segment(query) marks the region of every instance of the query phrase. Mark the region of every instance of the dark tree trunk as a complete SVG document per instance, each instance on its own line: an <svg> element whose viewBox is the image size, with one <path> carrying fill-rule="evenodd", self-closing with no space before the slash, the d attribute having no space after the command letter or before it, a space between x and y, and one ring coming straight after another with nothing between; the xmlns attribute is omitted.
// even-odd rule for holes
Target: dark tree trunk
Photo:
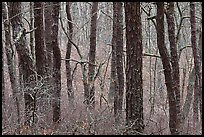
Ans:
<svg viewBox="0 0 204 137"><path fill-rule="evenodd" d="M166 13L168 28L168 32L170 45L171 57L171 63L170 61L172 68L171 72L172 74L172 89L174 93L175 91L176 103L177 107L177 111L176 111L178 119L177 126L178 130L180 128L181 116L180 112L181 108L180 101L180 78L179 65L179 61L177 47L176 43L175 30L174 12L174 2L170 2L167 8L167 15Z"/></svg>
<svg viewBox="0 0 204 137"><path fill-rule="evenodd" d="M45 96L45 100L43 100L43 110L46 117L46 119L44 119L45 123L50 125L50 124L52 121L52 114L50 114L51 109L52 111L52 106L51 101L52 99L50 98L52 94L54 86L53 88L54 81L53 78L53 55L52 40L51 36L52 30L52 26L53 22L52 15L53 9L52 2L45 2L44 5L44 18L45 26L45 42L46 48L47 68L47 82L46 89L47 94Z"/></svg>
<svg viewBox="0 0 204 137"><path fill-rule="evenodd" d="M88 73L88 83L89 87L88 91L84 91L89 93L88 94L88 95L86 99L87 99L87 105L91 107L89 108L95 108L95 87L94 85L95 81L94 77L95 79L95 64L96 48L96 36L97 20L97 16L98 2L94 2L92 3L91 20L90 37L90 43L89 56Z"/></svg>
<svg viewBox="0 0 204 137"><path fill-rule="evenodd" d="M115 82L116 80L117 87L115 91L114 102L114 108L115 120L117 124L120 120L122 113L123 96L124 88L124 81L123 64L123 20L122 3L120 2L115 2L113 3L114 19L114 26L113 31L115 31L113 36L115 41L113 45L113 47L115 47L116 52L115 57L116 55L116 77Z"/></svg>
<svg viewBox="0 0 204 137"><path fill-rule="evenodd" d="M47 87L47 79L46 79L48 72L47 74L47 70L46 49L44 42L45 42L44 23L43 17L44 15L43 10L44 6L43 8L44 3L42 2L34 2L34 27L38 29L35 30L35 53L36 63L37 77L37 81L41 83L43 85L39 87L38 88L36 91L36 98L38 98L38 102L36 102L37 107L38 111L38 116L39 114L40 118L38 122L41 125L39 126L44 126L43 122L41 122L42 120L44 121L46 115L49 115L47 114L46 114L48 90L46 89ZM46 124L46 121L45 122Z"/></svg>
<svg viewBox="0 0 204 137"><path fill-rule="evenodd" d="M143 132L144 128L143 107L143 89L142 84L143 86L142 79L142 32L140 7L140 3L138 2L133 3L129 2L128 2L126 3L125 4L125 12L126 32L126 50L127 54L126 75L126 118L127 124L129 127L133 124L129 132L129 134L140 134Z"/></svg>
<svg viewBox="0 0 204 137"><path fill-rule="evenodd" d="M44 43L44 37L43 33L44 35L43 18L43 2L34 2L34 27L37 28L35 32L35 50L36 60L36 64L37 74L44 79L44 78L46 71L45 67L46 65L46 51Z"/></svg>
<svg viewBox="0 0 204 137"><path fill-rule="evenodd" d="M197 43L196 32L196 27L195 10L195 4L194 2L190 2L190 14L191 30L191 41L193 54L194 60L195 69L196 79L195 85L196 89L194 91L194 113L195 111L194 115L194 119L198 119L198 110L195 109L198 109L198 102L200 94L202 94L202 81L201 72L202 74L201 65L201 58L199 54L199 51Z"/></svg>
<svg viewBox="0 0 204 137"><path fill-rule="evenodd" d="M44 5L44 15L45 21L44 19L45 23L45 40L46 48L47 64L48 69L49 67L48 72L49 81L50 83L48 84L52 85L52 81L49 79L52 78L52 74L53 60L53 55L52 40L51 36L52 30L52 25L53 21L52 16L53 9L52 2L45 2Z"/></svg>
<svg viewBox="0 0 204 137"><path fill-rule="evenodd" d="M173 87L173 82L172 84L173 78L171 72L171 67L169 55L167 49L165 45L164 25L164 3L162 2L157 2L157 15L156 19L157 23L157 29L156 27L157 33L157 43L161 57L164 70L165 80L167 89L167 93L169 102L169 127L172 135L173 134L179 134L177 126L178 119L177 110L176 99L175 92L172 87Z"/></svg>
<svg viewBox="0 0 204 137"><path fill-rule="evenodd" d="M25 29L23 26L21 15L22 14L18 14L21 13L21 3L15 2L11 2L13 3L8 3L10 4L9 9L10 9L9 13L9 17L12 18L11 23L13 31L13 36L14 44L16 48L18 54L19 62L19 66L20 66L19 70L22 70L22 74L24 91L25 109L25 125L31 126L31 122L34 123L35 123L33 114L35 113L34 100L32 97L34 97L34 94L32 88L32 84L30 80L31 76L35 74L34 66L32 58L28 49L28 47L26 44Z"/></svg>
<svg viewBox="0 0 204 137"><path fill-rule="evenodd" d="M58 2L53 2L53 10L52 15L53 21L51 37L52 39L53 57L53 74L54 82L53 99L53 103L52 101L53 109L53 120L54 124L58 124L60 122L61 114L60 104L61 96L61 54L60 49L58 43L58 25L59 17L60 3Z"/></svg>
<svg viewBox="0 0 204 137"><path fill-rule="evenodd" d="M68 22L69 34L69 38L71 39L69 39L67 44L66 59L67 59L66 62L66 66L67 82L67 90L69 102L71 106L73 106L74 100L74 94L73 90L72 81L71 68L69 58L70 60L71 50L71 45L72 45L70 40L72 40L73 31L73 27L71 14L70 9L70 2L66 2L66 10Z"/></svg>

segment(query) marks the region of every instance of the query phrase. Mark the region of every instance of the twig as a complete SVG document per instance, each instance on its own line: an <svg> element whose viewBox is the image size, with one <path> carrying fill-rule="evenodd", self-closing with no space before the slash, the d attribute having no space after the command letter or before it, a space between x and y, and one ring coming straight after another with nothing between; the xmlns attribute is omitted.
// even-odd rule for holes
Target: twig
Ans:
<svg viewBox="0 0 204 137"><path fill-rule="evenodd" d="M148 56L153 57L162 58L158 55L157 55L149 53L143 53L143 56Z"/></svg>
<svg viewBox="0 0 204 137"><path fill-rule="evenodd" d="M67 59L61 58L61 60L71 61L76 62L82 64L86 63L89 64L94 65L92 66L97 66L97 65L92 63L88 61L81 61L74 59Z"/></svg>

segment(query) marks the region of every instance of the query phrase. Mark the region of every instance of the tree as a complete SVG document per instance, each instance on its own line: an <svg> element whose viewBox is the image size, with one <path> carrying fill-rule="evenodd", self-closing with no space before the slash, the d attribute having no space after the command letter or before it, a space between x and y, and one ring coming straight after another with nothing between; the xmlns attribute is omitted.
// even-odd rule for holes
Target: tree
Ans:
<svg viewBox="0 0 204 137"><path fill-rule="evenodd" d="M194 98L193 109L194 107L194 118L197 122L198 118L198 103L200 94L202 94L202 84L201 80L202 82L201 71L202 73L201 68L201 59L199 54L198 43L197 45L196 31L196 27L195 10L195 4L194 2L190 2L190 15L191 31L191 40L193 55L194 58L195 72L196 77L195 81Z"/></svg>
<svg viewBox="0 0 204 137"><path fill-rule="evenodd" d="M46 48L44 42L45 44L44 21L44 15L43 10L44 3L42 2L34 2L34 27L36 28L34 36L35 36L35 55L36 63L37 79L38 83L41 83L42 85L41 87L37 86L38 88L36 91L36 103L38 107L39 113L41 117L42 118L38 120L40 120L44 119L44 116L49 115L47 110L46 112L47 107L48 109L47 103L48 99L48 95L47 95L49 90L45 89L47 88L47 78L46 78L48 74L47 65ZM49 46L48 44L47 46Z"/></svg>
<svg viewBox="0 0 204 137"><path fill-rule="evenodd" d="M33 60L28 49L29 49L27 44L26 46L26 36L25 38L26 33L26 29L25 29L22 21L21 10L21 3L14 2L10 2L9 5L9 10L10 8L9 14L9 18L12 18L11 23L13 34L13 41L16 48L18 54L19 64L20 67L19 70L22 70L23 88L24 92L25 108L25 125L29 126L33 126L33 125L35 122L34 113L35 115L35 108L34 99L33 97L35 96L33 90L33 83L31 82L31 78L35 73L35 69Z"/></svg>
<svg viewBox="0 0 204 137"><path fill-rule="evenodd" d="M30 4L30 20L29 29L32 30L34 26L34 2L30 2L29 6ZM31 32L30 33L30 47L32 56L35 61L35 54L34 39L34 31L33 31Z"/></svg>
<svg viewBox="0 0 204 137"><path fill-rule="evenodd" d="M181 107L180 102L180 80L179 63L178 52L176 43L175 30L174 12L174 2L170 2L167 8L167 12L166 14L168 27L168 31L170 46L171 56L170 61L172 69L171 68L172 80L172 89L175 94L176 101L177 117L178 122L177 123L178 131L180 127L181 118L180 111Z"/></svg>
<svg viewBox="0 0 204 137"><path fill-rule="evenodd" d="M116 46L117 30L116 28L117 24L117 13L116 6L115 6L113 8L113 26L112 41L112 45L111 60L111 67L110 82L109 91L108 98L109 102L113 102L114 101L114 97L116 93L117 88L116 73L116 48L115 44ZM116 2L115 4L113 3L115 5L116 5Z"/></svg>
<svg viewBox="0 0 204 137"><path fill-rule="evenodd" d="M59 14L60 6L59 2L53 2L53 9L52 16L53 20L51 36L52 41L53 55L53 71L54 85L53 94L52 92L53 98L53 103L52 101L53 109L53 120L54 124L58 124L60 122L61 112L60 106L61 94L61 54L58 43L58 28Z"/></svg>
<svg viewBox="0 0 204 137"><path fill-rule="evenodd" d="M74 102L74 93L72 84L72 80L71 69L70 62L69 58L70 59L71 52L71 48L72 42L71 44L73 32L73 26L71 14L70 9L70 2L66 2L66 10L68 22L69 33L69 37L67 45L66 58L66 66L67 82L67 91L69 99L69 102L72 106Z"/></svg>
<svg viewBox="0 0 204 137"><path fill-rule="evenodd" d="M46 121L44 117L44 120L46 124L53 122L52 121L50 111L52 110L51 101L50 95L51 97L53 90L54 87L53 86L54 82L53 77L53 55L52 38L51 36L52 32L52 28L53 20L52 15L53 9L52 2L44 2L44 31L46 51L46 58L47 62L46 67L47 73L46 78L47 76L46 81L47 82L46 89L47 90L46 93L48 93L44 95L44 99L41 99L42 102L43 100L43 113L44 113L46 117Z"/></svg>
<svg viewBox="0 0 204 137"><path fill-rule="evenodd" d="M44 79L46 72L46 68L45 70L46 64L46 51L44 43L44 37L43 33L44 35L43 29L44 31L43 22L43 2L35 2L34 5L34 27L36 28L35 35L35 48L36 62L36 66L37 74Z"/></svg>
<svg viewBox="0 0 204 137"><path fill-rule="evenodd" d="M124 82L123 63L123 20L122 7L122 3L120 2L113 2L113 39L113 43L112 47L114 47L114 51L115 50L113 55L115 60L116 65L111 67L116 67L116 76L114 80L115 82L115 89L114 94L115 92L114 99L114 108L115 122L117 123L120 121L122 113L123 96L124 88Z"/></svg>
<svg viewBox="0 0 204 137"><path fill-rule="evenodd" d="M2 12L4 14L2 14L4 21L5 39L5 48L7 59L8 68L9 74L11 85L13 95L14 103L15 106L17 111L17 124L18 128L17 132L19 133L20 122L20 118L19 97L18 82L16 76L17 76L16 71L14 60L15 59L14 52L14 47L11 43L11 35L10 24L10 20L8 14L8 7L7 2L5 2L3 3ZM2 93L6 92L5 91L4 82L4 78L2 77L3 83ZM4 93L3 95L3 107L5 106ZM4 72L3 74L2 76L4 75Z"/></svg>
<svg viewBox="0 0 204 137"><path fill-rule="evenodd" d="M156 18L157 26L156 28L157 32L157 43L159 51L159 52L161 56L164 72L165 79L167 90L168 99L169 103L169 127L172 135L173 134L179 134L179 128L178 130L179 124L178 118L179 116L179 110L178 112L176 93L173 83L174 78L172 75L172 67L170 63L170 57L168 53L167 49L165 45L164 25L164 3L162 2L157 2L157 14ZM170 37L170 39L172 35L174 35L174 33L172 34L168 34L171 35ZM170 48L174 48L176 47L172 47L172 44ZM174 42L173 40L172 42ZM173 43L169 43L171 44Z"/></svg>
<svg viewBox="0 0 204 137"><path fill-rule="evenodd" d="M129 133L134 134L140 134L142 133L144 129L143 106L143 102L142 71L142 37L141 22L140 3L138 2L133 3L129 2L125 2L125 11L126 33L126 50L127 54L126 71L126 118L127 124L130 129Z"/></svg>
<svg viewBox="0 0 204 137"><path fill-rule="evenodd" d="M89 56L88 73L88 91L84 91L87 92L85 96L87 101L87 105L91 108L95 108L95 85L94 87L95 79L95 64L96 48L96 36L97 20L97 16L98 2L93 2L91 14L91 20L90 37L90 41Z"/></svg>

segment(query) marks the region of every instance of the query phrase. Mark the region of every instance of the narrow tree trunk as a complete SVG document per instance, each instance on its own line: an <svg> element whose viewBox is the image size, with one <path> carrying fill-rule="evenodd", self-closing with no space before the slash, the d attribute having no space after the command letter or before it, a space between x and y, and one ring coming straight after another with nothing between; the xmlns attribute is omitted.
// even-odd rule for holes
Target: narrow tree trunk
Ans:
<svg viewBox="0 0 204 137"><path fill-rule="evenodd" d="M177 127L177 120L178 122L177 113L177 109L175 91L174 93L172 86L173 88L173 84L172 82L173 78L171 72L171 67L169 55L167 49L165 45L164 25L164 3L162 2L157 2L157 15L156 19L157 23L157 29L156 27L157 33L157 43L161 57L164 70L165 80L167 89L167 93L169 102L169 127L172 135L173 134L179 134Z"/></svg>
<svg viewBox="0 0 204 137"><path fill-rule="evenodd" d="M201 68L202 66L202 31L200 31L199 40L199 52L201 59L200 57L201 61ZM200 99L199 97L200 103L200 120L202 123L202 85L199 86L201 86L201 91L200 89L199 93ZM201 70L201 75L202 76L202 71ZM201 77L201 82L202 80L202 78L203 77ZM202 84L202 82L200 83Z"/></svg>
<svg viewBox="0 0 204 137"><path fill-rule="evenodd" d="M46 89L47 83L47 78L46 80L47 74L47 65L46 50L44 42L45 42L44 23L43 17L44 19L43 10L44 6L43 8L44 3L42 2L34 2L34 27L36 28L35 33L35 52L36 64L37 76L38 74L37 81L39 82L43 85L40 86L36 85L38 88L36 92L36 98L38 98L38 102L35 102L38 108L38 114L40 117L39 122L38 120L39 126L44 126L44 122L43 122L47 114L46 115L47 101L47 95L48 90ZM45 123L46 125L46 120Z"/></svg>
<svg viewBox="0 0 204 137"><path fill-rule="evenodd" d="M88 103L87 105L91 107L89 108L95 108L95 87L94 85L95 81L94 77L95 79L95 64L96 48L96 36L97 20L97 16L98 2L93 2L91 14L91 20L90 37L90 41L89 56L88 73L88 83L89 87L87 100L88 98ZM85 92L87 92L86 90Z"/></svg>
<svg viewBox="0 0 204 137"><path fill-rule="evenodd" d="M33 60L35 60L35 54L34 39L34 32L30 32L30 47ZM33 10L34 6L34 3L32 2L30 2L30 30L32 30L34 25L34 8Z"/></svg>
<svg viewBox="0 0 204 137"><path fill-rule="evenodd" d="M194 60L195 70L196 78L197 82L195 84L196 90L194 92L194 98L195 102L194 103L194 109L198 109L198 107L195 107L196 106L198 106L198 104L197 100L199 100L199 93L201 93L202 89L202 82L201 71L202 73L201 68L201 59L199 53L197 42L196 33L196 27L195 10L195 4L194 2L190 2L190 14L191 30L191 41L193 54ZM194 110L195 114L194 112L194 119L198 119L198 113L197 115L198 111L196 110Z"/></svg>
<svg viewBox="0 0 204 137"><path fill-rule="evenodd" d="M113 47L115 47L116 53L116 81L117 87L115 91L114 102L114 109L115 119L116 123L119 123L121 118L122 112L123 97L124 87L124 81L123 64L123 20L122 7L122 3L116 2L113 3L114 17L116 17L116 18L113 23L115 28L113 28L113 32L114 30L115 32L113 36L115 41Z"/></svg>
<svg viewBox="0 0 204 137"><path fill-rule="evenodd" d="M73 33L73 27L71 14L70 9L70 2L66 2L66 10L68 22L69 30L69 36L70 40L69 38L67 45L66 58L67 59L66 62L66 66L67 82L67 90L69 102L72 107L74 103L74 93L72 83L72 79L71 70L70 61L69 61L71 53L71 44L72 46L71 42Z"/></svg>
<svg viewBox="0 0 204 137"><path fill-rule="evenodd" d="M126 3L125 4L125 11L126 33L126 48L127 54L126 75L126 118L127 124L130 129L129 134L142 134L142 133L144 129L143 106L143 89L142 84L143 86L142 79L142 32L140 7L140 3L138 2L133 3L129 2L128 2Z"/></svg>
<svg viewBox="0 0 204 137"><path fill-rule="evenodd" d="M46 65L46 51L44 43L44 37L43 33L44 35L43 29L44 31L43 22L43 2L35 2L34 5L34 27L36 28L35 35L35 47L36 63L36 67L38 75L44 79L44 77L46 73L45 67Z"/></svg>
<svg viewBox="0 0 204 137"><path fill-rule="evenodd" d="M50 112L52 109L52 103L51 105L52 98L51 98L54 86L53 88L54 81L53 78L53 56L52 39L51 35L52 31L52 26L53 22L52 15L53 9L52 2L46 2L45 1L44 6L45 30L45 42L46 48L47 68L47 86L46 84L47 94L45 96L43 111L44 110L45 117L46 115L46 119L45 121L49 126L52 121L52 114L50 114Z"/></svg>
<svg viewBox="0 0 204 137"><path fill-rule="evenodd" d="M53 108L53 120L54 124L59 124L59 123L61 120L61 111L60 107L61 93L61 54L58 43L58 27L60 4L59 2L53 2L53 11L52 16L54 23L53 21L51 37L52 39L53 57L53 74L54 82L53 99L53 104L52 102Z"/></svg>
<svg viewBox="0 0 204 137"><path fill-rule="evenodd" d="M5 86L4 73L4 57L2 54L2 108L4 112L5 102ZM4 49L3 48L3 50L4 50ZM3 51L3 53L4 53L4 52Z"/></svg>
<svg viewBox="0 0 204 137"><path fill-rule="evenodd" d="M111 70L110 79L110 83L108 97L109 102L112 103L114 100L115 93L117 89L116 88L117 83L116 78L116 45L115 47L116 43L116 34L117 36L116 32L115 21L116 17L115 17L116 15L114 11L113 20L113 30L112 43L111 62Z"/></svg>
<svg viewBox="0 0 204 137"><path fill-rule="evenodd" d="M180 78L179 65L179 61L176 42L175 31L174 11L174 2L170 2L167 8L167 15L166 13L168 28L168 32L170 45L171 57L172 75L172 89L175 94L176 100L176 109L177 109L176 113L178 118L177 124L177 128L179 131L181 119L180 112L181 105L180 104Z"/></svg>

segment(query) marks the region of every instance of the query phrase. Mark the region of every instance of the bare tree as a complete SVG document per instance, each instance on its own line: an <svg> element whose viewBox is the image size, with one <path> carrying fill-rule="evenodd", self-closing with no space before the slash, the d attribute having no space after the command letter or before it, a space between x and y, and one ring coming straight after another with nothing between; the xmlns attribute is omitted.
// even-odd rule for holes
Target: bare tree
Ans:
<svg viewBox="0 0 204 137"><path fill-rule="evenodd" d="M116 27L117 23L117 15L116 6L114 6L113 9L113 26L112 41L112 45L111 60L111 67L110 82L108 97L109 102L113 102L114 101L114 97L116 93L117 88L116 85L117 87L116 74L116 68L117 70L116 65L116 48L115 44L116 46L117 31Z"/></svg>
<svg viewBox="0 0 204 137"><path fill-rule="evenodd" d="M95 108L95 85L94 87L95 79L95 64L96 48L96 36L97 20L97 16L98 2L93 2L91 14L91 20L90 37L90 41L89 56L88 73L88 91L84 91L87 92L86 95L87 105L91 107L89 108Z"/></svg>
<svg viewBox="0 0 204 137"><path fill-rule="evenodd" d="M191 30L191 40L193 55L194 59L195 71L196 76L195 83L195 87L196 87L194 91L194 101L193 105L194 109L194 117L195 121L197 119L198 121L198 108L199 94L201 93L202 89L202 84L201 80L202 82L201 73L201 59L199 53L198 45L197 44L196 31L196 27L195 10L195 4L194 2L190 2L190 14Z"/></svg>
<svg viewBox="0 0 204 137"><path fill-rule="evenodd" d="M20 112L19 95L18 84L16 70L14 62L15 57L14 53L15 55L14 47L11 43L11 39L10 20L8 14L8 7L7 2L3 2L2 13L4 14L2 14L4 22L5 38L5 48L7 59L8 68L9 74L11 85L13 96L14 102L15 108L16 106L17 116L17 125L19 128L20 124ZM3 95L4 91L5 87L4 88L4 83L2 83L3 85L2 89L3 99L3 107L5 106L4 93ZM17 131L19 134L19 129ZM4 80L3 76L2 79L2 80ZM4 74L3 72L3 74L2 77ZM3 64L3 61L2 62Z"/></svg>
<svg viewBox="0 0 204 137"><path fill-rule="evenodd" d="M127 124L130 129L129 134L142 134L144 129L143 106L143 102L142 71L142 37L141 22L140 3L138 2L133 3L129 2L125 3L125 11L126 33L126 50L127 54L126 75L126 118Z"/></svg>
<svg viewBox="0 0 204 137"><path fill-rule="evenodd" d="M123 64L123 20L122 3L120 2L114 2L113 5L113 41L114 39L112 47L113 46L115 49L115 54L116 62L116 66L112 66L112 67L116 67L116 75L115 79L116 87L114 93L115 93L114 98L114 109L115 121L117 124L120 120L122 113L123 96L124 88L124 81Z"/></svg>
<svg viewBox="0 0 204 137"><path fill-rule="evenodd" d="M47 65L46 49L45 45L44 20L44 12L43 14L44 6L43 8L44 4L43 2L34 2L34 27L36 28L35 33L35 54L36 62L37 78L38 83L41 83L42 85L43 86L38 86L38 90L36 92L36 102L39 112L38 110L38 114L41 117L38 122L40 124L42 124L41 121L44 120L45 116L49 114L45 112L47 112L46 110L48 106L47 105L47 95L48 90L46 89L47 87L47 78L46 78L48 74ZM49 46L48 44L47 46Z"/></svg>
<svg viewBox="0 0 204 137"><path fill-rule="evenodd" d="M45 68L46 64L46 54L44 42L44 37L43 33L44 35L43 29L44 31L43 22L43 2L35 2L34 5L34 27L36 28L35 35L35 48L36 62L36 66L37 72L40 77L44 78L46 72Z"/></svg>
<svg viewBox="0 0 204 137"><path fill-rule="evenodd" d="M173 134L179 134L178 124L178 114L176 97L175 93L176 94L173 88L173 83L172 68L170 62L170 57L168 53L167 49L165 45L165 41L164 26L164 3L162 2L157 2L157 15L156 19L157 25L156 29L157 31L157 43L160 55L161 55L162 62L164 70L165 79L167 90L168 99L169 103L169 127L172 135Z"/></svg>
<svg viewBox="0 0 204 137"><path fill-rule="evenodd" d="M174 12L174 2L170 2L167 8L167 13L166 13L168 28L168 32L170 45L171 57L170 62L172 69L171 68L172 80L172 89L175 94L176 101L177 111L176 111L178 119L177 124L178 130L180 127L181 118L180 111L181 107L180 102L180 80L179 63L178 52L176 43L175 30Z"/></svg>
<svg viewBox="0 0 204 137"><path fill-rule="evenodd" d="M29 29L32 30L34 26L34 2L30 2L30 20ZM34 39L34 31L30 32L30 48L33 59L35 60L35 54Z"/></svg>
<svg viewBox="0 0 204 137"><path fill-rule="evenodd" d="M60 3L58 2L53 2L53 9L52 16L53 20L52 29L51 37L52 39L53 57L53 74L54 82L53 99L53 103L52 101L53 109L53 120L54 124L58 124L60 122L61 118L60 99L61 101L61 54L58 43L58 25L59 17Z"/></svg>
<svg viewBox="0 0 204 137"><path fill-rule="evenodd" d="M45 114L44 120L46 124L50 125L51 124L47 124L52 122L52 114L50 114L50 112L52 109L51 98L50 98L52 94L54 86L53 88L54 81L53 78L53 55L52 38L51 36L52 32L52 26L53 22L52 15L53 9L52 2L44 2L44 31L46 51L46 58L47 62L46 66L47 74L46 83L47 81L46 90L47 90L45 95L43 96L46 98L40 100L43 101L43 114Z"/></svg>
<svg viewBox="0 0 204 137"><path fill-rule="evenodd" d="M66 10L68 22L69 33L69 37L67 45L66 58L67 59L66 62L66 66L67 82L67 91L69 99L69 102L72 106L74 102L74 93L72 84L72 80L71 69L70 62L69 58L70 60L71 51L71 47L72 43L71 43L73 32L73 26L71 14L70 9L71 4L70 2L66 2Z"/></svg>
<svg viewBox="0 0 204 137"><path fill-rule="evenodd" d="M33 88L31 81L30 81L32 76L35 75L35 71L34 64L32 57L29 52L28 47L25 43L26 43L26 39L25 34L26 36L26 30L22 22L21 9L21 3L15 2L11 2L10 4L9 2L9 7L10 11L9 12L9 17L12 18L11 22L13 34L13 41L16 48L18 54L19 64L20 67L19 70L22 70L23 86L24 93L25 107L25 125L29 126L33 126L33 125L35 122L35 117L34 119L35 113L34 95Z"/></svg>

